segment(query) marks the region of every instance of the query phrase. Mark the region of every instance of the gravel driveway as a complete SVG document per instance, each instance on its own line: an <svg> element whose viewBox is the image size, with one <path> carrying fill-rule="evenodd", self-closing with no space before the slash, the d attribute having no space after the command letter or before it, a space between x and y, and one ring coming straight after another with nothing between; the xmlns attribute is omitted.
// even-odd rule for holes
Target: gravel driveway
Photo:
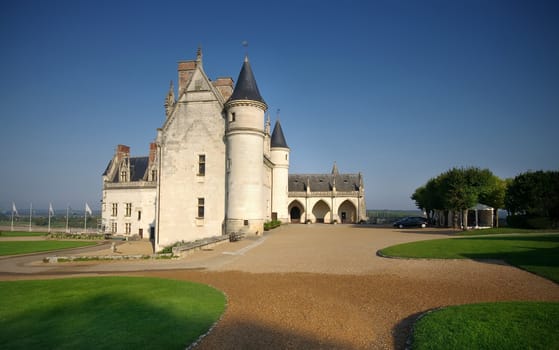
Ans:
<svg viewBox="0 0 559 350"><path fill-rule="evenodd" d="M218 326L199 344L198 349L403 349L412 324L418 314L430 309L447 305L505 300L548 300L559 301L559 285L519 269L497 262L479 262L468 260L405 260L380 258L375 255L377 250L396 243L446 237L445 231L381 229L340 225L290 225L273 231L260 241L246 241L235 250L233 245L220 246L213 252L232 257L226 263L205 266L206 271L160 271L140 274L197 281L212 285L226 293L229 300L228 308Z"/></svg>

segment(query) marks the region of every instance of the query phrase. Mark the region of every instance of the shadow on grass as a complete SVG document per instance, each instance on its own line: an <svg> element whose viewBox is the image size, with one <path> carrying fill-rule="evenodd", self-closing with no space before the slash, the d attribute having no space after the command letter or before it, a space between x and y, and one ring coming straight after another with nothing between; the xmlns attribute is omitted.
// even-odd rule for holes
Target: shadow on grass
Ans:
<svg viewBox="0 0 559 350"><path fill-rule="evenodd" d="M3 349L108 349L112 348L131 349L183 349L208 330L215 321L215 317L200 308L188 314L182 314L169 309L159 308L137 298L133 299L123 295L101 294L84 301L75 302L68 298L62 306L58 302L55 307L46 302L39 308L29 309L9 317L3 317L0 323L0 341Z"/></svg>

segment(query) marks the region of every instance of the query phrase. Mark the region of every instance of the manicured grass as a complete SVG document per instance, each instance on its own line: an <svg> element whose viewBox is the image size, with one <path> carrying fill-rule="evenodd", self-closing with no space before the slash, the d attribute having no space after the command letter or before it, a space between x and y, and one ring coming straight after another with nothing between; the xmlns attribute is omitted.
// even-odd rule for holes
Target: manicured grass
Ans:
<svg viewBox="0 0 559 350"><path fill-rule="evenodd" d="M38 236L45 236L49 233L42 232L38 232L18 231L0 231L0 237L19 237Z"/></svg>
<svg viewBox="0 0 559 350"><path fill-rule="evenodd" d="M225 298L222 293L208 286L189 282L148 278L122 277L96 277L92 278L0 282L0 343L3 349L183 349L211 327L225 310Z"/></svg>
<svg viewBox="0 0 559 350"><path fill-rule="evenodd" d="M432 240L408 243L385 248L379 252L387 256L414 258L469 259L498 259L503 260L510 264L535 273L559 283L559 235L554 234L546 235L531 235L499 236L490 236Z"/></svg>
<svg viewBox="0 0 559 350"><path fill-rule="evenodd" d="M559 230L555 229L544 229L540 230L526 229L521 229L509 227L499 227L497 228L480 229L474 230L460 231L456 232L456 235L466 236L479 235L502 234L534 234L555 233L559 233Z"/></svg>
<svg viewBox="0 0 559 350"><path fill-rule="evenodd" d="M475 304L449 307L429 314L418 321L415 326L413 344L413 349L428 349L432 350L441 349L490 349L494 350L525 349L559 349L559 303L525 302L507 302L499 303Z"/></svg>
<svg viewBox="0 0 559 350"><path fill-rule="evenodd" d="M0 256L7 255L25 254L39 252L63 249L83 247L96 244L95 242L79 241L4 241L0 243Z"/></svg>

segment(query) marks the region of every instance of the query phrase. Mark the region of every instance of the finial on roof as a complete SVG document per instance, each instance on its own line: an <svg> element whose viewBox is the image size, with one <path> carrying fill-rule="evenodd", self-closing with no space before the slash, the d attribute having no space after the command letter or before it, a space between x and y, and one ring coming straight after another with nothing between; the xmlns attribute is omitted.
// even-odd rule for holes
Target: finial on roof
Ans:
<svg viewBox="0 0 559 350"><path fill-rule="evenodd" d="M332 175L338 176L339 174L338 168L335 160L334 163L332 170Z"/></svg>
<svg viewBox="0 0 559 350"><path fill-rule="evenodd" d="M278 121L280 120L280 110L278 107L276 115L277 122Z"/></svg>
<svg viewBox="0 0 559 350"><path fill-rule="evenodd" d="M197 59L195 59L199 62L203 61L202 60L202 49L201 45L199 45L197 51Z"/></svg>
<svg viewBox="0 0 559 350"><path fill-rule="evenodd" d="M245 49L245 57L244 62L248 62L248 42L247 40L243 40L242 43L242 45Z"/></svg>

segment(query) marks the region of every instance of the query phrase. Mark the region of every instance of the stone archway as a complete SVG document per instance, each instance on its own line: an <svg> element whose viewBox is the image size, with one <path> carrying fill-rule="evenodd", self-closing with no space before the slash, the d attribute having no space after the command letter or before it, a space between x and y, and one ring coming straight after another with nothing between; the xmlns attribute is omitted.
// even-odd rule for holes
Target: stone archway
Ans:
<svg viewBox="0 0 559 350"><path fill-rule="evenodd" d="M356 223L357 221L357 211L355 206L350 200L346 200L340 204L338 211L338 216L342 224L343 223Z"/></svg>
<svg viewBox="0 0 559 350"><path fill-rule="evenodd" d="M302 204L299 201L295 200L289 206L290 222L293 223L302 223L302 217L304 212L304 208Z"/></svg>
<svg viewBox="0 0 559 350"><path fill-rule="evenodd" d="M314 206L312 212L315 218L317 224L318 223L322 223L329 222L329 217L326 216L330 213L330 207L323 200L319 200Z"/></svg>

